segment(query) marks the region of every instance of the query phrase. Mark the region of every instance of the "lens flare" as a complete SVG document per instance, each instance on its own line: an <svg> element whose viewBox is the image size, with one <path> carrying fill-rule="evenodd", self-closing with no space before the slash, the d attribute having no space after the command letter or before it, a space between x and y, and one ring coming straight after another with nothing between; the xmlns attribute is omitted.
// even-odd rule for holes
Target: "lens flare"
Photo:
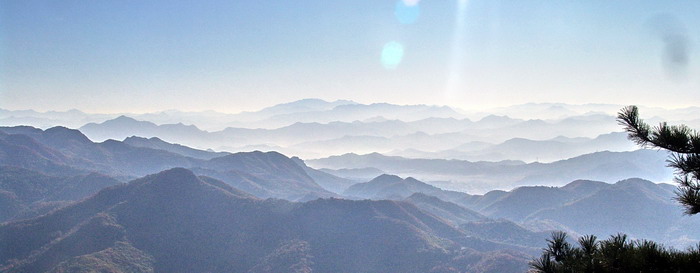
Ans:
<svg viewBox="0 0 700 273"><path fill-rule="evenodd" d="M453 33L448 76L445 95L448 100L455 99L463 88L464 79L463 76L464 72L465 44L466 18L466 14L469 2L468 0L459 0L455 18L455 28Z"/></svg>
<svg viewBox="0 0 700 273"><path fill-rule="evenodd" d="M404 1L400 0L396 2L394 14L398 21L403 24L412 24L416 22L420 14L420 9L417 1Z"/></svg>
<svg viewBox="0 0 700 273"><path fill-rule="evenodd" d="M404 53L404 49L403 45L397 42L393 41L384 45L381 56L381 61L384 68L388 70L392 70L396 69L401 62L403 58Z"/></svg>

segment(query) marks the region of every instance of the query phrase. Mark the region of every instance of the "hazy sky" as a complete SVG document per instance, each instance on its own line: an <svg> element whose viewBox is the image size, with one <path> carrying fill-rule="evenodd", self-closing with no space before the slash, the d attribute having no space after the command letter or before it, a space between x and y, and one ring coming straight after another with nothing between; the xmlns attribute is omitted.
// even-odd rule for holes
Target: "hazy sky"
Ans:
<svg viewBox="0 0 700 273"><path fill-rule="evenodd" d="M660 1L450 0L395 1L371 0L247 0L207 1L103 0L67 1L0 0L0 108L13 109L60 110L75 108L91 112L145 112L169 109L237 112L309 97L406 104L445 104L467 109L535 102L642 104L670 107L700 105L700 1Z"/></svg>

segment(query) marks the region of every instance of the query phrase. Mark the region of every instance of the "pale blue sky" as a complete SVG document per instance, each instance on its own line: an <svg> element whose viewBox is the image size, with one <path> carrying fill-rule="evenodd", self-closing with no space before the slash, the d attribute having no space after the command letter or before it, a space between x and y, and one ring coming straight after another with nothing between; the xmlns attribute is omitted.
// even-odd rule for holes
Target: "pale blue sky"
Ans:
<svg viewBox="0 0 700 273"><path fill-rule="evenodd" d="M464 108L478 108L535 102L643 104L670 107L700 105L700 1L596 1L476 0L466 1L464 13L459 15L459 0L423 0L418 3L419 15L403 23L396 16L397 2L377 0L319 0L297 1L269 0L215 1L33 1L0 0L0 108L13 109L62 110L75 108L91 112L145 112L169 109L237 112L309 97L406 104L444 104ZM401 46L400 63L387 66L381 62L386 44ZM462 16L464 25L458 25L457 16Z"/></svg>

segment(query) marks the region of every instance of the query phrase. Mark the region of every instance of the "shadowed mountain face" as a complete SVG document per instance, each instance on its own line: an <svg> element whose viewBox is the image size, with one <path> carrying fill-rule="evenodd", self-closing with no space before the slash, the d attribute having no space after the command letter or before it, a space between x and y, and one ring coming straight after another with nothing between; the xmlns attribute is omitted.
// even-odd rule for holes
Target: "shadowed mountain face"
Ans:
<svg viewBox="0 0 700 273"><path fill-rule="evenodd" d="M40 170L45 173L61 175L72 175L81 173L65 164L70 159L61 153L43 145L33 138L26 135L1 133L0 136L0 164L5 165L36 170Z"/></svg>
<svg viewBox="0 0 700 273"><path fill-rule="evenodd" d="M6 166L0 166L0 209L0 222L19 219L28 218L45 213L57 207L63 206L69 201L79 200L90 196L103 188L121 183L110 177L94 173L68 177L56 177L21 168Z"/></svg>
<svg viewBox="0 0 700 273"><path fill-rule="evenodd" d="M292 203L275 199L262 200L240 194L231 188L221 187L222 183L201 179L186 169L173 169L103 190L93 197L43 216L0 226L0 255L0 266L3 272L64 272L77 268L87 271L108 269L112 272L241 272L355 272L474 272L487 264L502 272L523 272L526 268L526 256L508 252L483 253L471 248L463 232L407 203L388 201L353 201L333 199L321 199L306 203ZM457 271L439 271L451 267ZM497 258L499 263L487 263Z"/></svg>

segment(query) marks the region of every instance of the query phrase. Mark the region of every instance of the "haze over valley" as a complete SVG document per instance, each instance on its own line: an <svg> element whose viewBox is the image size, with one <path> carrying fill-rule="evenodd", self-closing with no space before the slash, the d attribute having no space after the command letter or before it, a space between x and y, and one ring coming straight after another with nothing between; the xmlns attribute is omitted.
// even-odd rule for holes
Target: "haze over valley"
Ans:
<svg viewBox="0 0 700 273"><path fill-rule="evenodd" d="M408 228L442 242L428 246L442 255L411 266L435 268L465 258L464 268L495 266L498 270L522 272L553 230L563 230L573 234L595 234L602 237L619 232L682 248L700 241L700 233L689 232L698 220L684 216L674 200L674 186L659 182L670 182L674 173L666 167L666 151L637 149L610 114L589 111L583 106L543 104L511 107L513 113L523 107L570 113L553 119L522 119L488 114L472 122L462 111L445 107L378 104L367 105L310 99L268 107L260 111L227 116L233 125L237 116L251 128L231 127L216 131L201 130L198 126L216 118L195 113L120 114L116 117L71 111L74 115L59 112L3 111L5 121L14 120L30 125L0 127L3 211L0 238L7 245L18 244L12 239L34 225L51 227L43 239L22 249L5 249L1 263L5 271L58 270L96 258L123 271L134 266L171 270L177 256L194 271L225 265L252 271L291 266L288 262L326 272L334 268L351 268L355 270L384 271L375 261L365 261L372 269L359 269L322 253L326 247L347 251L361 246L327 241L367 228L400 236L414 236L387 226L377 229L364 219L375 217L364 211L367 206ZM358 217L346 226L322 227L327 237L310 236L303 230L320 228L308 226L296 231L270 231L270 235L246 232L247 236L263 236L270 244L248 255L244 264L202 253L213 259L211 264L193 264L185 261L200 258L179 256L157 242L147 242L139 237L153 231L140 230L129 221L137 221L165 229L167 221L207 221L187 217L223 217L227 210L211 211L205 204L192 215L178 209L192 198L235 204L248 213L247 205L271 214L267 220L230 228L230 233L288 224L276 221L291 221L303 225L349 213ZM121 212L147 217L162 204L137 204L141 194L158 195L154 202L176 202L171 220L128 217ZM95 249L57 255L55 248L79 247L78 238L89 238L107 227L113 239L101 241ZM161 123L148 117L175 118L188 115L197 124ZM236 246L219 246L213 241L193 246L177 245L174 249L198 247L237 250ZM339 121L315 120L315 111L329 112L322 117L335 116ZM302 119L278 124L277 129L269 125L280 120L277 115ZM679 116L696 108L658 111ZM203 227L192 226L182 231L195 236ZM280 250L297 258L277 261ZM398 253L371 247L381 257ZM114 260L114 252L137 260ZM392 214L395 205L410 216ZM494 265L493 259L507 259L504 264ZM403 267L388 266L386 270L408 270ZM59 120L76 128L56 126ZM426 254L406 253L422 260ZM57 221L63 218L73 222L58 225ZM184 192L193 197L174 197Z"/></svg>
<svg viewBox="0 0 700 273"><path fill-rule="evenodd" d="M250 273L426 273L695 272L700 262L700 67L700 1L503 1L499 0L211 1L14 1L0 0L0 273L61 273L84 272L137 273L241 272Z"/></svg>

